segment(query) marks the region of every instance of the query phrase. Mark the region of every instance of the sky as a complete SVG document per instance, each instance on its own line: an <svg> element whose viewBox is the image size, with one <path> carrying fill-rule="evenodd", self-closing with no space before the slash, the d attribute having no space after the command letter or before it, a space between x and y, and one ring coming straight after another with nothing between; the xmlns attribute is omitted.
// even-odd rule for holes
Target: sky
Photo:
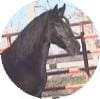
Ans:
<svg viewBox="0 0 100 99"><path fill-rule="evenodd" d="M32 5L30 3L29 5L22 7L23 8L19 10L11 19L8 23L6 27L5 33L6 32L14 32L19 31L25 27L28 22L27 11L27 6L28 6ZM46 1L47 0L37 0L37 2L35 4L36 6L39 5L44 7L48 9L49 9L48 4ZM45 9L41 8L37 8L35 9L36 11L36 15L38 15L45 11ZM49 0L50 4L51 7L52 5L52 7L59 1L57 0ZM62 3L60 0L60 5Z"/></svg>
<svg viewBox="0 0 100 99"><path fill-rule="evenodd" d="M22 27L25 23L26 25L27 19L28 18L24 16L27 16L26 9L24 6L22 9L21 9L11 18L6 26L6 28L5 32L12 33L18 31L20 27L22 29L24 27Z"/></svg>
<svg viewBox="0 0 100 99"><path fill-rule="evenodd" d="M23 7L21 8L23 9L21 9L11 18L6 26L5 30L5 34L7 31L9 33L18 32L22 30L29 22L29 20L27 16L27 8L29 7L25 6ZM48 5L47 0L36 0L35 5L35 6L39 5L37 6L43 6L38 8L36 6L35 8L35 12L36 16L40 15L40 14L49 9L52 9L57 3L59 8L60 7L63 6L64 2L64 0L49 0L49 4ZM71 5L69 7L68 2L66 2L67 8L65 17L66 16L67 16L73 13L75 9L73 5L69 4ZM27 5L29 6L32 4ZM34 8L33 9L34 11Z"/></svg>

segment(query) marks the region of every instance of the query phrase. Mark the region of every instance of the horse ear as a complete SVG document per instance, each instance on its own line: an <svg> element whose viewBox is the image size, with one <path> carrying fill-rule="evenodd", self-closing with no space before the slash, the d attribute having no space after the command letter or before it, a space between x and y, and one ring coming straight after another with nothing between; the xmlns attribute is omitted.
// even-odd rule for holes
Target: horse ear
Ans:
<svg viewBox="0 0 100 99"><path fill-rule="evenodd" d="M53 11L52 14L53 15L57 15L58 13L58 4L56 4L52 11Z"/></svg>
<svg viewBox="0 0 100 99"><path fill-rule="evenodd" d="M53 9L54 12L58 11L58 5L57 3Z"/></svg>
<svg viewBox="0 0 100 99"><path fill-rule="evenodd" d="M59 17L63 17L65 10L66 7L65 2L63 6L64 7L59 8L58 15Z"/></svg>

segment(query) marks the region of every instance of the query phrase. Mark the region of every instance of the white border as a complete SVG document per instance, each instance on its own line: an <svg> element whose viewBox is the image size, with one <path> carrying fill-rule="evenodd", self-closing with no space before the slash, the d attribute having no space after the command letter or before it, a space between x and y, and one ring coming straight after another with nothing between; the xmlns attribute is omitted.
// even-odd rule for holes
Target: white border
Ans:
<svg viewBox="0 0 100 99"><path fill-rule="evenodd" d="M34 98L30 96L21 91L18 90L20 89L16 89L15 85L12 83L10 81L8 77L5 73L2 66L1 61L0 64L0 98L3 99L32 99ZM99 78L100 72L100 68L98 63L98 67L95 73L91 79L81 90L70 96L68 96L64 99L98 99L99 96L100 98L100 92L99 94L100 86L100 76ZM4 28L9 19L22 7L28 3L32 2L34 0L4 0L0 1L0 36L2 32L3 33ZM98 31L98 33L100 33L100 12L99 14L100 5L99 0L69 0L71 1L78 7L82 9L88 16L90 16L94 23ZM99 35L100 37L100 34L97 35Z"/></svg>

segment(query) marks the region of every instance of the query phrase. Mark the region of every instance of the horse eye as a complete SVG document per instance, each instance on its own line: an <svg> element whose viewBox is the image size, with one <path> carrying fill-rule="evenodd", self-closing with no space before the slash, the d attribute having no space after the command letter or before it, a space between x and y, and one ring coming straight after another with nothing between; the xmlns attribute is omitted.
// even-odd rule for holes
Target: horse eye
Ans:
<svg viewBox="0 0 100 99"><path fill-rule="evenodd" d="M67 22L66 21L63 17L62 20L63 22Z"/></svg>

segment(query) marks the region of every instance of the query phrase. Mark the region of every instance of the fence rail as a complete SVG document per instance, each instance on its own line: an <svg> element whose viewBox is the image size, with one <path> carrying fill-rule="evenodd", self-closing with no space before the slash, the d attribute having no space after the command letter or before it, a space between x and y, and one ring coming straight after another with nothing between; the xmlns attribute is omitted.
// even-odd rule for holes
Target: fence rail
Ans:
<svg viewBox="0 0 100 99"><path fill-rule="evenodd" d="M65 70L53 71L47 72L47 75L58 75L68 73L70 72L70 69L65 69ZM91 70L94 70L98 67L94 66L92 66L87 69ZM85 68L78 68L79 71L82 72L80 71L85 71Z"/></svg>
<svg viewBox="0 0 100 99"><path fill-rule="evenodd" d="M49 76L54 75L58 75L58 76L62 74L69 74L73 75L78 74L82 72L86 73L84 72L85 70L85 68L76 68L71 71L70 69L69 69L57 71L53 71L47 72L48 77ZM45 88L44 92L49 91L54 91L57 90L55 91L60 90L77 90L83 87L85 85L83 84L76 84L74 85L68 85L56 87L49 87ZM95 66L91 66L93 67L89 67L89 71L94 70L98 67ZM89 78L88 78L87 74L82 75L85 76L85 80L88 81Z"/></svg>
<svg viewBox="0 0 100 99"><path fill-rule="evenodd" d="M49 91L62 90L70 90L74 89L72 90L77 90L83 87L84 84L78 84L80 85L75 85L65 86L55 87L51 88L47 88L43 91Z"/></svg>

